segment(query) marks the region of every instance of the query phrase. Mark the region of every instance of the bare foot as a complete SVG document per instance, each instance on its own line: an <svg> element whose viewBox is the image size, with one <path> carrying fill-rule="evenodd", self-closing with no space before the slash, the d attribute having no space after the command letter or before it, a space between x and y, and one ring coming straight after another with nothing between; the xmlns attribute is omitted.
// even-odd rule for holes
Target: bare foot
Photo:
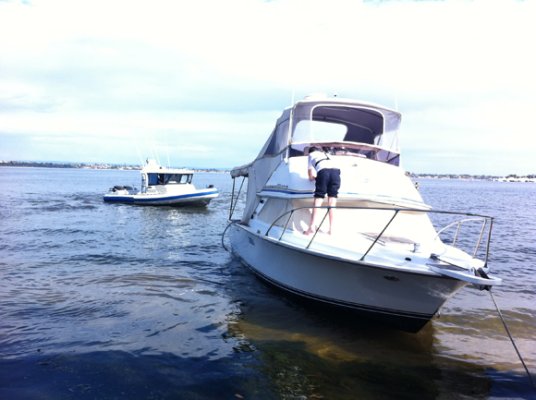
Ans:
<svg viewBox="0 0 536 400"><path fill-rule="evenodd" d="M310 228L304 231L303 232L304 235L309 235L314 233L317 228L315 228L311 226Z"/></svg>

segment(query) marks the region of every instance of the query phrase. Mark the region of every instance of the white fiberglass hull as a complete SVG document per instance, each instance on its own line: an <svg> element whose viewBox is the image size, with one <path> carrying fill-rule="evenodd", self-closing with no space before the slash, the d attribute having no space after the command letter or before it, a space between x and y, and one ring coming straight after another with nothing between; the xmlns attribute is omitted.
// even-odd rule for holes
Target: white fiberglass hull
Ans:
<svg viewBox="0 0 536 400"><path fill-rule="evenodd" d="M103 200L107 202L122 203L138 205L176 206L191 205L208 205L210 201L218 196L218 191L214 189L208 189L204 190L197 190L196 192L170 195L172 194L145 194L141 193L137 194L114 194L112 193L104 195Z"/></svg>
<svg viewBox="0 0 536 400"><path fill-rule="evenodd" d="M417 332L433 317L446 300L467 283L459 280L437 275L399 271L365 263L339 259L294 247L250 231L246 226L235 223L230 226L230 239L233 252L258 275L278 287L299 296L347 309L358 311L383 320L405 330Z"/></svg>

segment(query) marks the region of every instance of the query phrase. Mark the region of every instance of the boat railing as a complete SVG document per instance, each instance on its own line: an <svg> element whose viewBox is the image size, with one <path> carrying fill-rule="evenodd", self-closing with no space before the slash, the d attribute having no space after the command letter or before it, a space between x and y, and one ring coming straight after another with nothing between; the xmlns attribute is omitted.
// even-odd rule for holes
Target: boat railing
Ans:
<svg viewBox="0 0 536 400"><path fill-rule="evenodd" d="M276 218L274 220L265 232L265 236L269 236L270 232L278 223L286 218L283 228L279 236L278 241L282 240L289 227L290 222L295 213L301 210L324 209L325 211L320 223L313 233L305 248L306 250L310 248L329 214L330 210L344 209L345 210L375 210L388 212L392 212L392 215L387 222L379 231L368 248L363 254L360 260L364 261L366 257L383 236L389 227L400 213L416 213L460 216L462 218L448 224L438 230L433 240L438 240L441 234L456 226L456 231L450 245L455 246L458 241L458 237L462 226L475 221L481 223L478 236L475 243L472 257L477 257L478 252L482 245L482 240L486 237L484 261L487 266L490 245L492 228L493 224L493 217L470 213L440 210L429 210L410 208L393 207L337 206L303 206L287 211Z"/></svg>
<svg viewBox="0 0 536 400"><path fill-rule="evenodd" d="M441 234L451 228L456 227L456 230L452 240L452 245L455 246L458 240L458 237L461 230L462 225L472 222L481 222L481 226L478 240L477 241L473 253L473 257L476 257L482 241L483 235L484 237L486 227L488 223L488 219L484 218L465 218L455 221L445 226L438 231L435 238L439 238Z"/></svg>

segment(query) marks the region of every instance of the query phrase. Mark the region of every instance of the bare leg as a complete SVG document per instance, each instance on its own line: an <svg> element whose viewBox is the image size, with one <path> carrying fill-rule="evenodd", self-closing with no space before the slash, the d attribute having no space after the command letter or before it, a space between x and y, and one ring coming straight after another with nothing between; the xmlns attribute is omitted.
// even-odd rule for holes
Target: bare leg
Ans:
<svg viewBox="0 0 536 400"><path fill-rule="evenodd" d="M317 207L321 207L323 200L322 198L314 198L314 207L312 211L311 218L308 230L303 233L308 234L310 234L314 232L317 228L315 223L316 219L317 211Z"/></svg>
<svg viewBox="0 0 536 400"><path fill-rule="evenodd" d="M334 210L335 209L331 208L329 210L329 222L330 224L328 234L331 234L334 220ZM337 202L337 198L335 197L328 197L328 206L332 207L336 207Z"/></svg>

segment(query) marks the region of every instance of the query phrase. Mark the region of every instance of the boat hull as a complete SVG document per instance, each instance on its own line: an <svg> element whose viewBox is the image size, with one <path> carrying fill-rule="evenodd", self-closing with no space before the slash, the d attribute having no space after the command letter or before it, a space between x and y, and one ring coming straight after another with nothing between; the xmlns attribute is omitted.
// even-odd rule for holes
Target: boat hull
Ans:
<svg viewBox="0 0 536 400"><path fill-rule="evenodd" d="M175 195L164 194L166 195L154 194L105 194L103 198L104 202L140 205L163 206L182 206L191 205L204 206L209 204L211 200L218 196L218 190L201 190L195 193Z"/></svg>
<svg viewBox="0 0 536 400"><path fill-rule="evenodd" d="M250 231L247 226L235 223L230 226L230 240L233 252L237 256L260 277L279 288L298 296L345 310L353 311L406 331L415 332L421 329L437 312L444 302L466 283L446 277L385 269L380 266L359 262L342 260L290 246Z"/></svg>

